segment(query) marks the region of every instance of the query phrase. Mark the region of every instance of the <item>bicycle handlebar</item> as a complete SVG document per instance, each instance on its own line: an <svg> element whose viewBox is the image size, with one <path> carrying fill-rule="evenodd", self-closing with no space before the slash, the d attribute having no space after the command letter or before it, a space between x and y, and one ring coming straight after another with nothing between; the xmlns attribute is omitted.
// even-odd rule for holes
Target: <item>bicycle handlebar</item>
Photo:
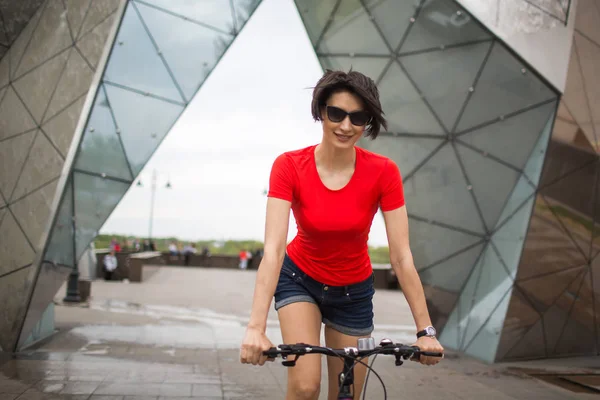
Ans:
<svg viewBox="0 0 600 400"><path fill-rule="evenodd" d="M286 358L291 355L300 356L308 354L320 354L355 359L377 354L391 355L395 355L397 360L397 365L401 365L400 358L405 359L414 358L418 359L421 355L425 356L442 357L443 353L423 352L416 346L409 346L397 343L389 343L377 346L373 349L361 350L355 347L349 347L342 349L334 349L326 347L308 345L301 343L289 345L283 344L263 352L266 357L273 359L279 356ZM290 362L287 366L291 366L295 365L295 360Z"/></svg>

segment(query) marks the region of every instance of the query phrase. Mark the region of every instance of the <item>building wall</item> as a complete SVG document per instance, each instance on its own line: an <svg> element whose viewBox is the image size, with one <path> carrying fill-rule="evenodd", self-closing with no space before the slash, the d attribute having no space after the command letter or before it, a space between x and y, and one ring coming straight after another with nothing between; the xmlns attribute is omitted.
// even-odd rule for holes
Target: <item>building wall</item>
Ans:
<svg viewBox="0 0 600 400"><path fill-rule="evenodd" d="M0 61L0 303L4 305L0 310L0 348L9 352L12 339L21 328L24 310L28 303L37 268L32 264L43 247L44 233L49 227L52 203L55 199L59 178L65 169L65 162L86 96L113 23L119 0L45 0L26 24L17 14L4 14L5 19L13 15L16 21L4 20L6 25L17 23L25 26ZM56 280L62 282L69 270L60 267ZM32 2L28 1L21 4L31 6ZM44 304L39 316L48 305Z"/></svg>

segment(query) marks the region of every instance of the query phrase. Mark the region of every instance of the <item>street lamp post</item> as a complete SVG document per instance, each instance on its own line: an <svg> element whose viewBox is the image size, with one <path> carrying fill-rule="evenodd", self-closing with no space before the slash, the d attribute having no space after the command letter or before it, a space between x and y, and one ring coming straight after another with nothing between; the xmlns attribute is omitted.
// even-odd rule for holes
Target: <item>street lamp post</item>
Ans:
<svg viewBox="0 0 600 400"><path fill-rule="evenodd" d="M148 236L148 240L151 241L152 239L153 219L154 213L155 197L157 178L157 171L153 170L152 174L151 183L151 190L150 213L149 221ZM170 189L172 186L168 179L166 185L165 183L165 188ZM141 180L138 180L137 187L143 187Z"/></svg>

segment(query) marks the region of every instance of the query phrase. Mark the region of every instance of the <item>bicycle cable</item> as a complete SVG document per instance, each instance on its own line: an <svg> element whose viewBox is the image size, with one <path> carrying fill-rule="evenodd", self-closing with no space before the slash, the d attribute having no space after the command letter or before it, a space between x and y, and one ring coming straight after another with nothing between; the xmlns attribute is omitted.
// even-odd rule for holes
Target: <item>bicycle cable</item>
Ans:
<svg viewBox="0 0 600 400"><path fill-rule="evenodd" d="M378 355L379 354L375 354L373 358L370 363L369 369L368 369L364 384L362 400L365 400L366 398L366 393L368 381L372 368L376 359ZM386 396L386 390L384 385L384 396Z"/></svg>
<svg viewBox="0 0 600 400"><path fill-rule="evenodd" d="M381 377L371 366L367 364L362 361L363 359L375 354L374 360L379 352L375 351L364 356L359 359L353 359L354 363L351 367L348 372L352 371L357 364L359 363L363 365L367 368L369 375L372 371L378 379L382 385L383 390L384 394L384 400L387 400L387 391L384 383ZM338 392L342 390L343 382L338 386ZM366 391L366 380L363 390L363 395ZM343 356L339 356L339 357L343 359ZM363 396L363 400L365 399L364 394Z"/></svg>

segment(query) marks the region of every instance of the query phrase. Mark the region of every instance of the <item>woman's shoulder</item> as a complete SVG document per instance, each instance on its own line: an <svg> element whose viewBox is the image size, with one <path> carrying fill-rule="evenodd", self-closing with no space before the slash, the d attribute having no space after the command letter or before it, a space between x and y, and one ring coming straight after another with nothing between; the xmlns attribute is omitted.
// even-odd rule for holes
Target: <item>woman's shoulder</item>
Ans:
<svg viewBox="0 0 600 400"><path fill-rule="evenodd" d="M286 151L280 154L277 158L282 161L284 160L291 163L295 165L300 165L310 160L313 155L314 149L316 145L313 145L299 149Z"/></svg>
<svg viewBox="0 0 600 400"><path fill-rule="evenodd" d="M393 164L394 162L389 158L380 154L367 150L361 147L356 146L357 151L365 162L365 164L371 168L378 170L386 169L390 163Z"/></svg>

